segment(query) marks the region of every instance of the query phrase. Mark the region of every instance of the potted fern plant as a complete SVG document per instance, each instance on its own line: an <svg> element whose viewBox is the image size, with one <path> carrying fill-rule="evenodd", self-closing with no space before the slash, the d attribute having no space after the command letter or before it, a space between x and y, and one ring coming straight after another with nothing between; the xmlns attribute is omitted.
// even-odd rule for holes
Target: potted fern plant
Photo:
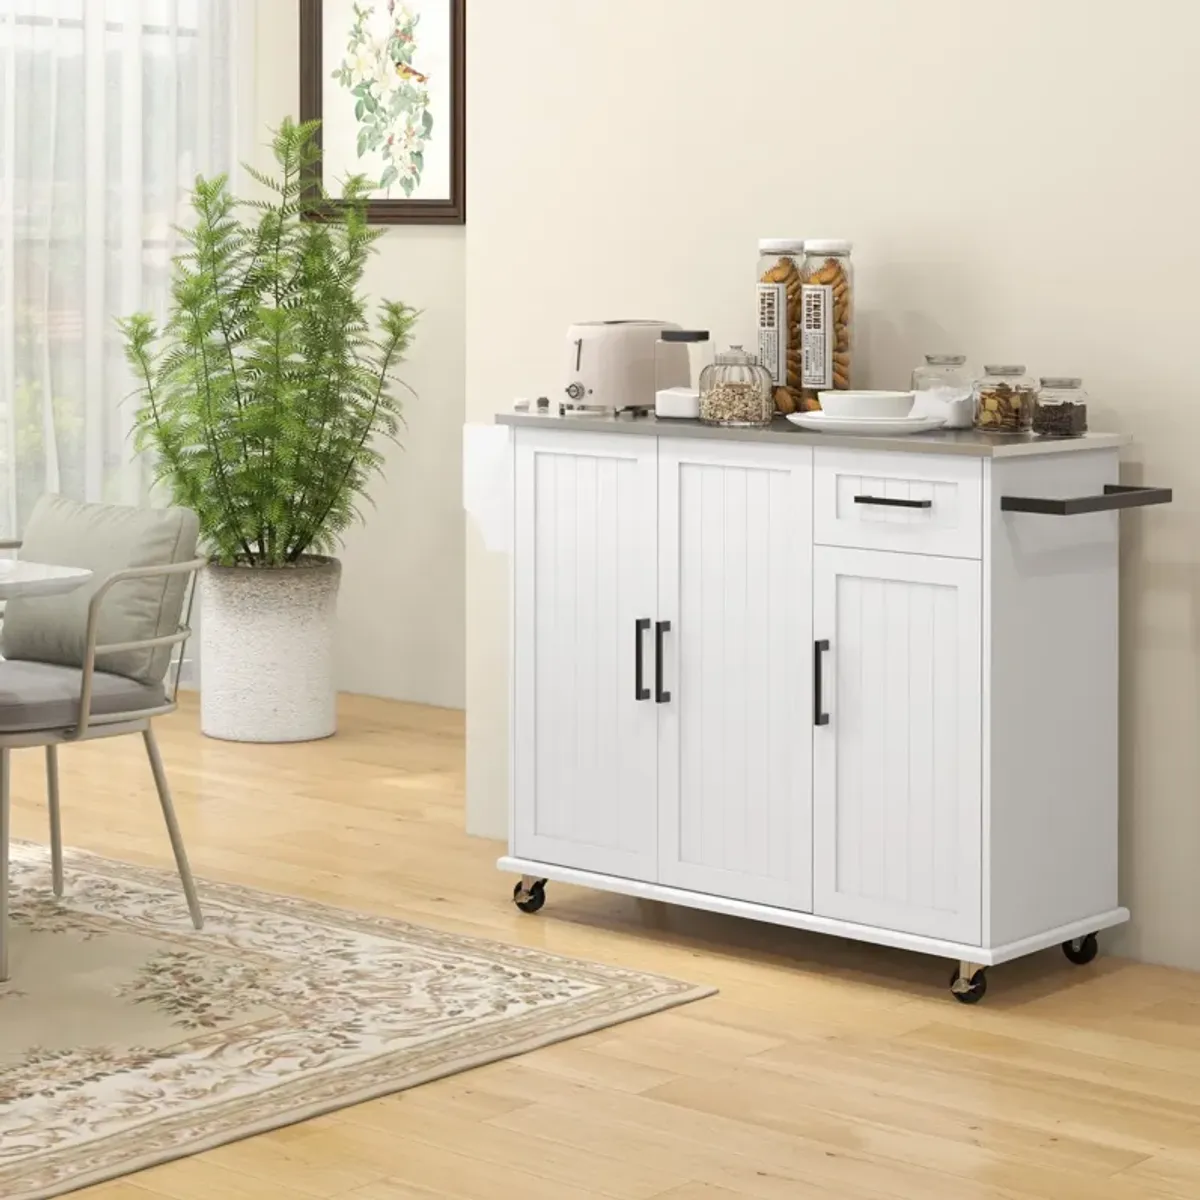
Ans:
<svg viewBox="0 0 1200 1200"><path fill-rule="evenodd" d="M273 135L274 175L248 169L267 197L242 204L231 194L226 177L197 178L192 198L195 222L182 233L188 248L175 259L170 308L161 330L146 313L122 321L127 357L138 380L135 445L153 455L157 476L176 503L196 510L211 563L201 575L201 703L203 731L210 736L239 741L297 741L329 736L336 728L332 646L340 563L331 555L383 462L379 443L397 438L402 414L394 371L411 343L417 311L401 302L383 301L373 322L359 284L381 230L367 225L365 179L352 176L335 207L315 180L320 153L316 124L288 120Z"/></svg>

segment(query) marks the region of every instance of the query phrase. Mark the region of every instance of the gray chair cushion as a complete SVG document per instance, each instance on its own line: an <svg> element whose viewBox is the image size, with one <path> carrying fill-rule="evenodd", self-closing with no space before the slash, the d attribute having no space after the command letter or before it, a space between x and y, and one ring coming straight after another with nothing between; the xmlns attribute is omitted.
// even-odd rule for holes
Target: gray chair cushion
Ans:
<svg viewBox="0 0 1200 1200"><path fill-rule="evenodd" d="M24 661L0 661L0 733L67 728L77 724L82 671L78 668ZM149 685L121 676L96 671L93 676L93 689L90 710L94 716L149 710L166 704L162 683Z"/></svg>
<svg viewBox="0 0 1200 1200"><path fill-rule="evenodd" d="M82 667L85 650L87 606L92 595L109 574L125 568L185 562L195 557L198 523L195 513L183 508L155 509L81 503L58 496L43 496L38 502L28 524L20 556L32 561L91 569L95 577L82 587L62 595L9 600L0 637L0 653L4 658ZM178 626L188 578L184 575L124 581L114 586L102 601L97 644L130 642L173 633ZM170 663L172 647L97 655L97 668L149 684L162 682Z"/></svg>

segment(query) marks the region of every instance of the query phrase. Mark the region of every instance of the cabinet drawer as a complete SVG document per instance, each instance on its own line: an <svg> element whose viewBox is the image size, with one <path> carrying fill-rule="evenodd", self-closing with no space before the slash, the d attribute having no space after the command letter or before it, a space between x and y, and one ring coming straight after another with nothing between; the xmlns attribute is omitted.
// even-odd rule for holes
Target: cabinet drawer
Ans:
<svg viewBox="0 0 1200 1200"><path fill-rule="evenodd" d="M883 453L818 449L815 454L814 495L814 541L823 545L980 559L982 542L982 459L923 454Z"/></svg>

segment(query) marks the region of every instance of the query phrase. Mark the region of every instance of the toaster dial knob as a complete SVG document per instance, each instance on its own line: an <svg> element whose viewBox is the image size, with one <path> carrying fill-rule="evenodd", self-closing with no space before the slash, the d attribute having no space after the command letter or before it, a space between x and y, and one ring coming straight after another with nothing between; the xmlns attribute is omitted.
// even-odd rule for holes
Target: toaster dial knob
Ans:
<svg viewBox="0 0 1200 1200"><path fill-rule="evenodd" d="M567 386L566 393L571 400L576 401L582 399L585 394L585 388L580 382L576 381Z"/></svg>

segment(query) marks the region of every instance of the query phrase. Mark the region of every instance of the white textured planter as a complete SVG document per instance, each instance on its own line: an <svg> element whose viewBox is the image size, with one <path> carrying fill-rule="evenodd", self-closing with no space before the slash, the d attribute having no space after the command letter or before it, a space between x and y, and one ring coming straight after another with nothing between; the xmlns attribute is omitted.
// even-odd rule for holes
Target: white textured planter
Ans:
<svg viewBox="0 0 1200 1200"><path fill-rule="evenodd" d="M337 594L342 565L335 559L313 557L292 568L206 567L201 574L200 682L202 731L207 736L231 741L276 743L313 740L331 736L336 728L333 646Z"/></svg>

